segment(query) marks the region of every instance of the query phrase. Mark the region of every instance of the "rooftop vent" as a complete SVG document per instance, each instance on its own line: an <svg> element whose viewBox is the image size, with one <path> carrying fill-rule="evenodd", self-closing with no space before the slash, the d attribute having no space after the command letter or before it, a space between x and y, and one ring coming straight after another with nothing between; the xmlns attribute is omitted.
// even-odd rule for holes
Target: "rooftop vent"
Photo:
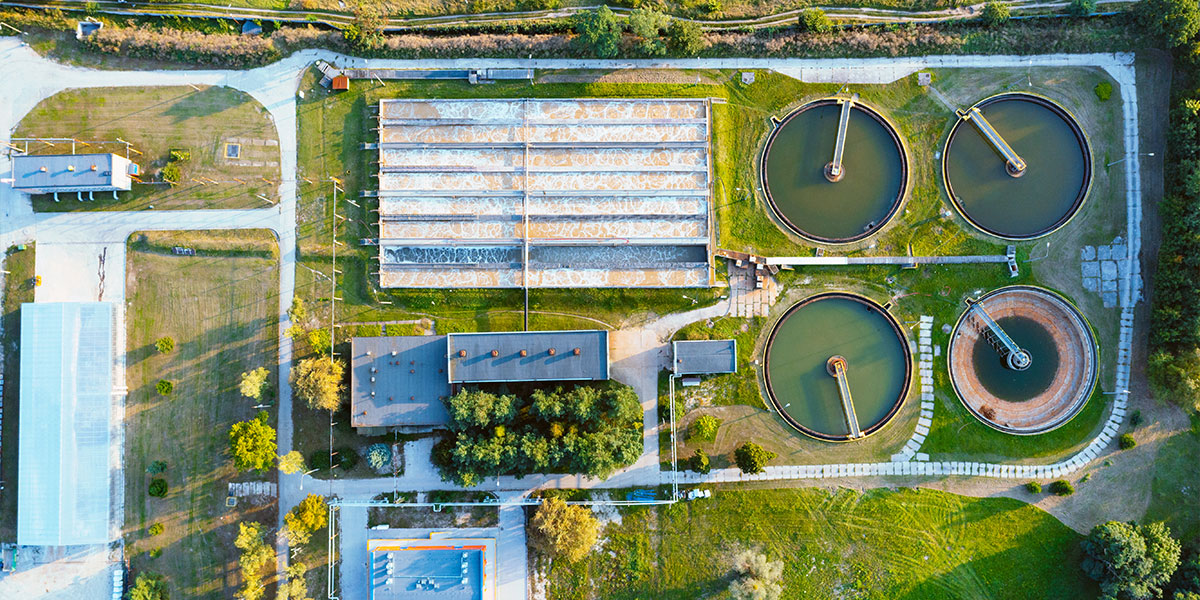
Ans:
<svg viewBox="0 0 1200 600"><path fill-rule="evenodd" d="M98 169L97 165L94 164L90 166L90 170L94 172L98 170Z"/></svg>
<svg viewBox="0 0 1200 600"><path fill-rule="evenodd" d="M39 169L39 171L44 173L48 171L47 167L45 166L41 166Z"/></svg>
<svg viewBox="0 0 1200 600"><path fill-rule="evenodd" d="M499 354L498 350L493 349L490 354L491 354L492 357L497 357L500 355Z"/></svg>
<svg viewBox="0 0 1200 600"><path fill-rule="evenodd" d="M68 165L67 167L67 171L72 172L76 171L74 165Z"/></svg>
<svg viewBox="0 0 1200 600"><path fill-rule="evenodd" d="M554 356L556 353L556 349L552 347L547 351L550 356Z"/></svg>
<svg viewBox="0 0 1200 600"><path fill-rule="evenodd" d="M519 351L519 355L522 357L526 357L528 354L527 350L523 349Z"/></svg>
<svg viewBox="0 0 1200 600"><path fill-rule="evenodd" d="M573 349L573 353L576 357L577 356L581 355L581 348L576 347L576 348Z"/></svg>
<svg viewBox="0 0 1200 600"><path fill-rule="evenodd" d="M396 350L392 350L390 354L392 355L390 356L395 356L397 355L397 351Z"/></svg>
<svg viewBox="0 0 1200 600"><path fill-rule="evenodd" d="M460 357L465 357L467 356L467 352L464 350L459 350L458 355Z"/></svg>

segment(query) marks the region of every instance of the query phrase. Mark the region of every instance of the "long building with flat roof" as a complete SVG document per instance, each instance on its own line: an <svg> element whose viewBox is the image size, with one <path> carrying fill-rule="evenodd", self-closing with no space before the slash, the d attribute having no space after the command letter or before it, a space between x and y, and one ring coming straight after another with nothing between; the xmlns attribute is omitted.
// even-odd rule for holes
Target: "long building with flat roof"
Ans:
<svg viewBox="0 0 1200 600"><path fill-rule="evenodd" d="M453 333L447 335L370 337L353 338L351 345L351 424L355 427L399 427L429 429L445 426L449 417L442 399L452 394L455 385L510 382L570 382L603 381L609 379L608 331L603 330L562 331Z"/></svg>
<svg viewBox="0 0 1200 600"><path fill-rule="evenodd" d="M616 99L383 99L379 108L379 168L380 280L383 287L705 287L713 285L711 205L710 105L708 99L674 98Z"/></svg>
<svg viewBox="0 0 1200 600"><path fill-rule="evenodd" d="M138 166L126 158L110 153L91 154L39 155L20 155L12 157L13 189L30 194L127 191L131 189L133 175L138 174Z"/></svg>
<svg viewBox="0 0 1200 600"><path fill-rule="evenodd" d="M21 545L57 546L109 543L110 489L110 435L113 388L113 304L103 302L80 303L26 303L21 307L21 324L17 508L17 543Z"/></svg>

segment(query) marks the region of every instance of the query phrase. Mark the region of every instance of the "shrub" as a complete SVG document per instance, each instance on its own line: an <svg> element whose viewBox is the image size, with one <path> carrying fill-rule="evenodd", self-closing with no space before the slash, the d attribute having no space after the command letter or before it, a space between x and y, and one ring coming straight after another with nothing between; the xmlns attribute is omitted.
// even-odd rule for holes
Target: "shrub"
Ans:
<svg viewBox="0 0 1200 600"><path fill-rule="evenodd" d="M338 467L345 471L351 471L357 464L359 457L355 449L351 447L344 446L334 449L337 453L336 458L338 462Z"/></svg>
<svg viewBox="0 0 1200 600"><path fill-rule="evenodd" d="M175 343L172 337L162 337L156 340L155 345L158 352L162 354L172 352L175 346Z"/></svg>
<svg viewBox="0 0 1200 600"><path fill-rule="evenodd" d="M1096 0L1072 0L1068 6L1067 11L1071 16L1080 17L1091 15L1097 11L1097 4Z"/></svg>
<svg viewBox="0 0 1200 600"><path fill-rule="evenodd" d="M162 553L162 547L158 547L150 550L148 554L151 559L156 559L160 557ZM131 593L130 600L139 600L140 596L136 596ZM164 590L164 596L161 597L165 600L166 596Z"/></svg>
<svg viewBox="0 0 1200 600"><path fill-rule="evenodd" d="M1108 101L1111 97L1113 90L1111 83L1107 81L1102 81L1096 85L1094 89L1095 93L1099 100L1104 101Z"/></svg>
<svg viewBox="0 0 1200 600"><path fill-rule="evenodd" d="M161 523L153 523L148 529L147 533L151 536L155 536L159 535L163 533L165 529L164 525Z"/></svg>
<svg viewBox="0 0 1200 600"><path fill-rule="evenodd" d="M1025 487L1028 492L1032 494L1040 494L1042 491L1042 486L1040 482L1032 481L1025 484Z"/></svg>
<svg viewBox="0 0 1200 600"><path fill-rule="evenodd" d="M367 464L374 470L378 471L383 469L391 464L392 458L391 448L386 444L380 443L370 445L367 451Z"/></svg>
<svg viewBox="0 0 1200 600"><path fill-rule="evenodd" d="M166 496L168 491L168 484L166 480L162 478L153 478L148 487L148 494L153 497L157 497L161 498Z"/></svg>
<svg viewBox="0 0 1200 600"><path fill-rule="evenodd" d="M691 422L688 427L687 432L687 436L689 440L710 442L714 441L720 425L721 420L711 415L701 415Z"/></svg>
<svg viewBox="0 0 1200 600"><path fill-rule="evenodd" d="M260 66L278 59L280 54L268 39L257 36L243 36L236 34L208 34L197 31L173 29L155 29L148 26L140 27L107 26L78 43L85 49L100 53L136 58L238 67Z"/></svg>
<svg viewBox="0 0 1200 600"><path fill-rule="evenodd" d="M329 469L331 465L329 451L327 450L318 449L310 453L307 458L307 464L309 465L309 469L316 469L318 470Z"/></svg>
<svg viewBox="0 0 1200 600"><path fill-rule="evenodd" d="M269 372L266 368L260 367L250 371L242 373L239 388L240 393L245 397L257 400L261 399L267 386L267 380L269 376Z"/></svg>
<svg viewBox="0 0 1200 600"><path fill-rule="evenodd" d="M159 380L155 387L157 393L162 396L166 396L170 395L173 391L173 382L166 380Z"/></svg>
<svg viewBox="0 0 1200 600"><path fill-rule="evenodd" d="M307 313L305 304L302 298L295 296L288 310L289 319L294 324L301 323L307 319Z"/></svg>
<svg viewBox="0 0 1200 600"><path fill-rule="evenodd" d="M327 355L331 353L332 349L332 343L331 334L329 330L322 328L309 331L307 335L307 340L311 349L318 354Z"/></svg>
<svg viewBox="0 0 1200 600"><path fill-rule="evenodd" d="M1130 420L1130 426L1136 428L1142 424L1143 420L1140 410L1135 410L1131 413Z"/></svg>
<svg viewBox="0 0 1200 600"><path fill-rule="evenodd" d="M689 57L698 55L706 46L705 35L699 24L691 21L685 21L674 19L668 24L666 37L668 50L672 55Z"/></svg>
<svg viewBox="0 0 1200 600"><path fill-rule="evenodd" d="M734 572L739 576L729 586L730 597L736 600L776 600L782 596L782 586L780 582L782 577L783 565L782 561L770 561L765 554L743 549L734 554Z"/></svg>
<svg viewBox="0 0 1200 600"><path fill-rule="evenodd" d="M129 600L167 600L168 596L168 587L163 577L148 573L139 573L134 583L127 596ZM150 551L150 558L157 558L161 553L161 548L155 548Z"/></svg>
<svg viewBox="0 0 1200 600"><path fill-rule="evenodd" d="M798 27L800 31L820 34L829 32L832 28L832 23L826 14L820 8L809 8L802 11L798 18Z"/></svg>
<svg viewBox="0 0 1200 600"><path fill-rule="evenodd" d="M990 27L996 27L1008 21L1011 15L1009 6L1005 3L1001 2L988 2L984 7L981 13L980 19L983 24Z"/></svg>
<svg viewBox="0 0 1200 600"><path fill-rule="evenodd" d="M1137 442L1133 435L1129 433L1120 435L1118 445L1121 450L1126 450L1131 449L1137 446Z"/></svg>
<svg viewBox="0 0 1200 600"><path fill-rule="evenodd" d="M1049 491L1056 496L1069 496L1075 492L1074 486L1068 480L1056 480L1049 485Z"/></svg>
<svg viewBox="0 0 1200 600"><path fill-rule="evenodd" d="M190 160L190 151L183 149L171 149L169 152L169 162L185 162Z"/></svg>
<svg viewBox="0 0 1200 600"><path fill-rule="evenodd" d="M763 472L767 462L777 456L774 452L769 451L763 448L759 445L751 442L747 442L735 450L735 461L738 466L744 473L751 474L755 474Z"/></svg>
<svg viewBox="0 0 1200 600"><path fill-rule="evenodd" d="M696 449L694 454L689 461L689 467L694 471L704 474L710 473L711 467L710 460L707 454L702 449Z"/></svg>
<svg viewBox="0 0 1200 600"><path fill-rule="evenodd" d="M160 173L162 180L173 184L181 182L182 175L181 170L177 163L172 162L164 166L160 171Z"/></svg>
<svg viewBox="0 0 1200 600"><path fill-rule="evenodd" d="M159 474L164 472L168 469L168 464L164 461L160 460L156 460L151 463L147 468L147 473L152 474Z"/></svg>

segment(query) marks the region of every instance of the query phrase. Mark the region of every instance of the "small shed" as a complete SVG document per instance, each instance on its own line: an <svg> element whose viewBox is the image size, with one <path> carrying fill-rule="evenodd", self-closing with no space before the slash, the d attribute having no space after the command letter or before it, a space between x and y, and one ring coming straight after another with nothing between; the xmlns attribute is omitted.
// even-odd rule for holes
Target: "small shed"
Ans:
<svg viewBox="0 0 1200 600"><path fill-rule="evenodd" d="M348 76L344 75L338 75L333 77L331 86L334 91L348 91L350 86L350 80Z"/></svg>
<svg viewBox="0 0 1200 600"><path fill-rule="evenodd" d="M245 21L241 28L242 35L257 36L263 34L263 29L261 25L253 21Z"/></svg>
<svg viewBox="0 0 1200 600"><path fill-rule="evenodd" d="M672 371L677 375L689 375L735 373L737 369L737 350L736 339L721 340L676 341L672 343L673 356Z"/></svg>

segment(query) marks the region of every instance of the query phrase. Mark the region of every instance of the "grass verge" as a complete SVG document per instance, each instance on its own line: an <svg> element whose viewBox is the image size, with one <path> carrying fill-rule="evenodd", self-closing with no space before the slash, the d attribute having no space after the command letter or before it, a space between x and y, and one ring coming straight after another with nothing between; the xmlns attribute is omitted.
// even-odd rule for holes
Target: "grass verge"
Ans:
<svg viewBox="0 0 1200 600"><path fill-rule="evenodd" d="M3 418L3 427L0 431L0 480L4 483L0 493L0 541L15 542L16 536L18 474L18 438L19 396L18 381L20 361L20 308L22 303L34 302L34 285L35 247L30 243L25 250L19 250L15 247L8 249L2 268L8 272L4 277L3 315L1 324L3 336L0 340L3 357Z"/></svg>

